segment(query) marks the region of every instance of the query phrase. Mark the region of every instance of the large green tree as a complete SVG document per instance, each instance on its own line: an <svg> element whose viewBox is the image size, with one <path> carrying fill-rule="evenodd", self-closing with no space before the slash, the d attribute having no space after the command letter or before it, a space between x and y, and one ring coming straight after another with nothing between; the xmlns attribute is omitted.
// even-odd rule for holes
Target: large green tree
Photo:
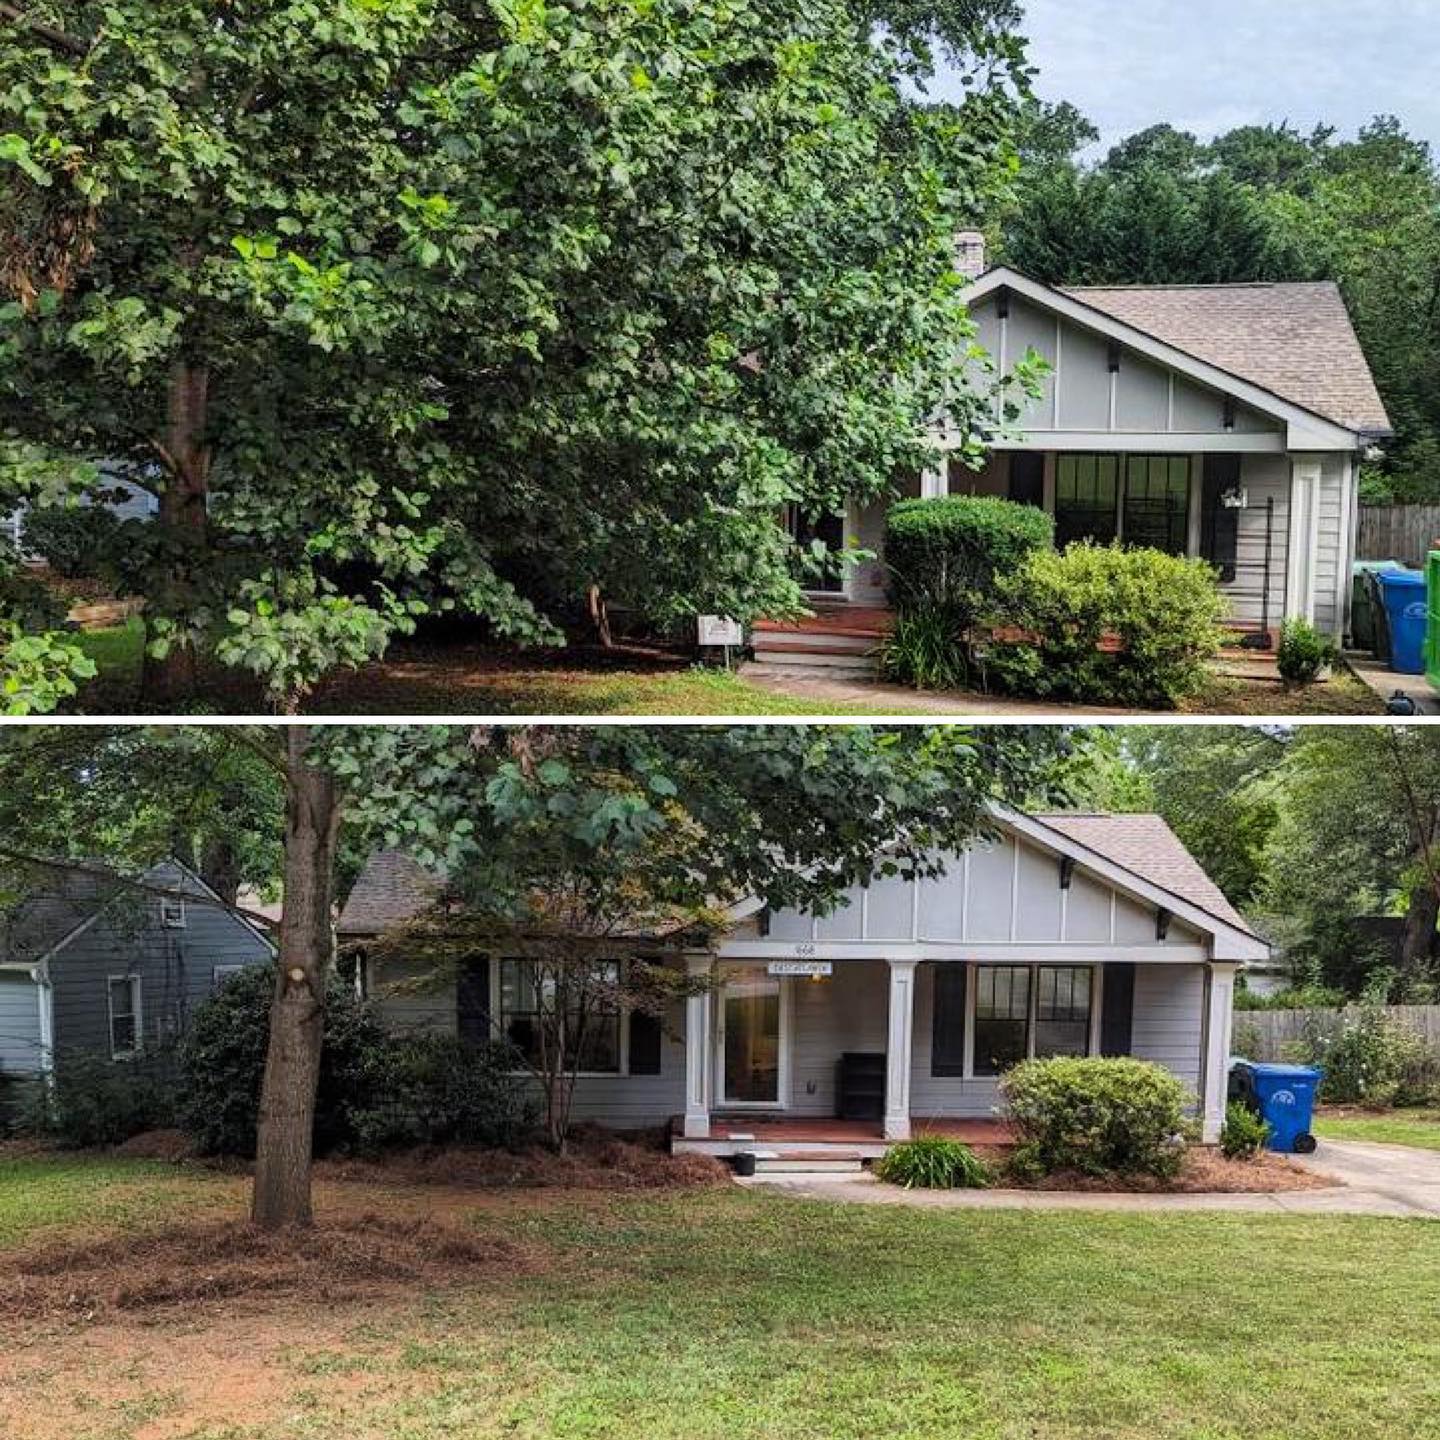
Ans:
<svg viewBox="0 0 1440 1440"><path fill-rule="evenodd" d="M875 497L926 460L926 427L964 359L967 325L950 240L1008 177L1012 97L1025 76L1010 0L944 5L913 0L718 0L329 0L39 0L0 7L0 290L0 501L72 502L106 459L160 495L159 523L127 526L110 559L120 587L144 598L151 701L185 697L207 651L258 676L274 706L293 709L326 670L376 654L424 615L453 607L518 640L550 640L580 597L621 600L659 622L708 610L744 617L798 607L797 551L776 519L784 505L829 511L848 493ZM919 104L914 91L942 52L974 82L961 106ZM959 432L977 428L962 399Z"/></svg>

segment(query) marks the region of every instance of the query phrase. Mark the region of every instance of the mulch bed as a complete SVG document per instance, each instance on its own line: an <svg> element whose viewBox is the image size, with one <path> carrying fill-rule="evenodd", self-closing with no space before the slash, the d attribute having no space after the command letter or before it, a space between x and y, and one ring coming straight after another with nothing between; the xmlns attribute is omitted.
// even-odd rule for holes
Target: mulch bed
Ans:
<svg viewBox="0 0 1440 1440"><path fill-rule="evenodd" d="M1188 1151L1179 1174L1169 1181L1147 1176L1091 1176L1076 1172L1058 1172L1029 1183L1005 1176L997 1187L1058 1192L1168 1194L1217 1194L1276 1193L1333 1188L1338 1182L1281 1155L1265 1152L1250 1160L1229 1160L1216 1150L1198 1146Z"/></svg>
<svg viewBox="0 0 1440 1440"><path fill-rule="evenodd" d="M303 1295L307 1300L329 1302L362 1298L400 1286L448 1286L488 1275L511 1274L534 1268L534 1258L521 1246L505 1239L483 1236L429 1219L404 1219L364 1214L327 1220L310 1228L268 1232L231 1220L203 1221L120 1235L91 1242L59 1242L23 1249L0 1257L0 1313L13 1319L57 1315L89 1320L112 1311L137 1311L249 1295Z"/></svg>

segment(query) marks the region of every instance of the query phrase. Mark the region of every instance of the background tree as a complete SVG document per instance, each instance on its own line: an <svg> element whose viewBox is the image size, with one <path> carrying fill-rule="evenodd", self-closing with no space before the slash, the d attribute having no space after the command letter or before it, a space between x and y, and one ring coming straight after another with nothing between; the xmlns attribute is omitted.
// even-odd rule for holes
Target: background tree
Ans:
<svg viewBox="0 0 1440 1440"><path fill-rule="evenodd" d="M74 500L104 457L160 496L158 524L129 526L110 558L119 588L144 597L150 699L173 702L191 692L206 652L259 677L272 704L290 710L326 670L375 655L423 616L454 607L514 640L547 641L582 595L616 598L661 622L707 610L745 617L799 606L794 547L776 520L783 504L825 512L851 493L874 498L926 460L925 424L952 384L967 325L950 240L1006 175L1012 96L1025 75L1011 4L746 0L723 13L673 0L653 4L339 0L319 14L309 2L53 0L0 13L0 163L7 175L0 274L0 470L9 500ZM974 83L961 106L918 104L911 84L942 50Z"/></svg>

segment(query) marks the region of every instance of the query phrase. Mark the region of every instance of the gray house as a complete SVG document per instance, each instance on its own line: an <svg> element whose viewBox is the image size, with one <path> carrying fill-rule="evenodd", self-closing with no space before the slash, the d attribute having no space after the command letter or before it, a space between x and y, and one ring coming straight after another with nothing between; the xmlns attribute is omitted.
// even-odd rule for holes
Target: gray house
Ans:
<svg viewBox="0 0 1440 1440"><path fill-rule="evenodd" d="M916 1127L987 1123L996 1115L998 1076L1027 1055L1132 1055L1163 1064L1191 1090L1207 1141L1217 1139L1223 1115L1236 972L1270 952L1160 818L1152 815L1025 815L996 810L991 837L950 860L941 879L879 879L828 917L769 909L758 897L733 907L731 927L715 947L675 959L714 982L674 1006L665 1023L618 1011L592 1036L576 1093L575 1116L622 1128L671 1124L674 1148L729 1153L763 1133L769 1148L814 1151L832 1143L872 1156ZM415 972L403 962L361 961L362 984L395 1026L436 1028L480 1040L498 1034L525 1048L536 1002L526 960L479 954L443 989L417 988ZM402 855L380 854L364 870L338 921L342 936L356 946L425 910L435 894L430 877Z"/></svg>
<svg viewBox="0 0 1440 1440"><path fill-rule="evenodd" d="M0 1077L42 1077L66 1051L84 1051L123 1060L182 1032L192 1010L235 970L270 959L271 943L245 921L223 907L204 881L175 859L155 865L143 878L152 886L180 893L164 897L128 885L101 867L55 872L52 885L25 898L0 924Z"/></svg>
<svg viewBox="0 0 1440 1440"><path fill-rule="evenodd" d="M987 368L976 367L975 384L988 390L1032 350L1049 366L1041 393L1008 422L998 393L988 463L978 473L947 457L955 439L939 427L937 464L907 487L908 495L985 494L1042 507L1055 518L1058 545L1081 539L1130 542L1208 561L1217 569L1235 628L1275 635L1284 618L1304 618L1337 638L1345 633L1358 521L1358 464L1368 451L1392 435L1390 422L1337 285L1329 283L1055 288L1006 267L986 269L977 236L962 265L973 277L967 298ZM828 544L875 552L879 559L857 566L832 591L812 596L818 619L795 626L762 621L754 628L757 657L775 663L859 665L886 627L885 505L854 502L819 530Z"/></svg>

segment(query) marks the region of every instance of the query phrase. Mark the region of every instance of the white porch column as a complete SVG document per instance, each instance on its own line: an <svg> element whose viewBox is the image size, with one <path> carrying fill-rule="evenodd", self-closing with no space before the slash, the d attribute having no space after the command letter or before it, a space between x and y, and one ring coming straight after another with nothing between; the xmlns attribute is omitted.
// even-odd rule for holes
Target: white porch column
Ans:
<svg viewBox="0 0 1440 1440"><path fill-rule="evenodd" d="M1292 458L1285 614L1287 618L1299 618L1313 623L1315 615L1316 577L1318 558L1321 478L1323 461L1316 455L1297 455Z"/></svg>
<svg viewBox="0 0 1440 1440"><path fill-rule="evenodd" d="M686 995L686 1080L683 1134L685 1138L708 1138L710 1134L711 1089L713 1069L712 1054L712 991L708 985L714 966L714 956L707 954L689 954L685 958L687 975L692 983L703 980L707 982L706 988Z"/></svg>
<svg viewBox="0 0 1440 1440"><path fill-rule="evenodd" d="M1233 993L1238 963L1215 961L1206 966L1205 997L1204 1053L1202 1057L1202 1141L1208 1144L1217 1143L1223 1126L1227 1102L1228 1064L1231 1046Z"/></svg>
<svg viewBox="0 0 1440 1440"><path fill-rule="evenodd" d="M948 463L946 457L942 455L934 466L922 471L920 478L920 498L939 498L948 495Z"/></svg>
<svg viewBox="0 0 1440 1440"><path fill-rule="evenodd" d="M884 1123L883 1135L886 1140L904 1140L910 1138L910 1100L915 976L917 961L890 959L889 964L889 1001Z"/></svg>

